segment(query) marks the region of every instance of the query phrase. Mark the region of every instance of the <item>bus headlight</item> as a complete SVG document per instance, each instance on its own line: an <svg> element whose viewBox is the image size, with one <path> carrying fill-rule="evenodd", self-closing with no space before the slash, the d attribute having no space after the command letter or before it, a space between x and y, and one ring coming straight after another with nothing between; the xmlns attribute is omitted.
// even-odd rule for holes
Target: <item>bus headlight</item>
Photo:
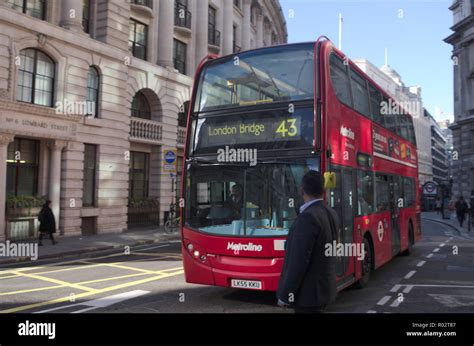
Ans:
<svg viewBox="0 0 474 346"><path fill-rule="evenodd" d="M193 253L193 254L197 259L200 255L200 254L198 250L195 250Z"/></svg>
<svg viewBox="0 0 474 346"><path fill-rule="evenodd" d="M191 252L194 250L194 246L190 243L187 245L187 249Z"/></svg>

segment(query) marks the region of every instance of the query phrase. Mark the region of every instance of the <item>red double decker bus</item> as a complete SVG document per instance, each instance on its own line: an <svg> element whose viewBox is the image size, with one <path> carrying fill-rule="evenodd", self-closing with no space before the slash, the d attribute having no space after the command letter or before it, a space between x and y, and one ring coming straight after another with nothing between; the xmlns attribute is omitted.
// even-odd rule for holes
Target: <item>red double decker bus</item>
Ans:
<svg viewBox="0 0 474 346"><path fill-rule="evenodd" d="M336 246L344 249L364 244L365 256L337 256L337 280L339 290L355 283L363 287L369 279L370 273L400 253L410 253L413 245L421 236L416 142L412 119L409 114L385 112L384 106L396 103L326 38L310 43L290 44L257 49L223 57L210 56L201 63L197 72L188 114L186 150L183 170L182 251L186 281L190 283L272 291L276 291L284 258L285 240L302 199L300 195L300 180L308 170L317 170L325 174L326 202L338 213L341 223Z"/></svg>

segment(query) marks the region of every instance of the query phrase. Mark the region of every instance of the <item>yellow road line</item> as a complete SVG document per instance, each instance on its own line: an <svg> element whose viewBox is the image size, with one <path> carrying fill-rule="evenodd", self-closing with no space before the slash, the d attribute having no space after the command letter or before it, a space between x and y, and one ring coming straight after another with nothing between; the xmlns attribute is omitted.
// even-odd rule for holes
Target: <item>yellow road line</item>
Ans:
<svg viewBox="0 0 474 346"><path fill-rule="evenodd" d="M181 258L181 256L168 254L159 254L149 253L139 252L130 253L133 255L148 256L160 258L177 257Z"/></svg>
<svg viewBox="0 0 474 346"><path fill-rule="evenodd" d="M15 295L25 293L35 292L39 291L48 290L66 287L67 286L61 285L58 285L54 286L50 286L38 288L21 290L17 291L8 292L0 293L0 296Z"/></svg>
<svg viewBox="0 0 474 346"><path fill-rule="evenodd" d="M148 270L144 269L136 268L123 265L120 265L121 262L117 263L103 263L100 265L104 266L122 269L134 271L136 271L149 274L157 274L157 272L155 271ZM87 261L83 261L84 263L88 263Z"/></svg>
<svg viewBox="0 0 474 346"><path fill-rule="evenodd" d="M77 285L85 285L87 284L103 282L128 278L133 277L139 276L152 275L148 273L135 273L131 274L107 278L99 279L92 280L75 283ZM37 288L15 291L0 293L0 296L14 295L39 291L56 289L60 288L69 287L66 285L61 284L61 285L50 286L46 287ZM165 272L172 271L180 270L183 268L178 266L177 268L173 268L161 270L153 273L153 275L158 274L168 274Z"/></svg>
<svg viewBox="0 0 474 346"><path fill-rule="evenodd" d="M14 269L2 271L0 271L0 275L3 274L10 273L8 274L14 273L20 271L30 271L32 270L44 268L43 266L39 266L37 267L26 267Z"/></svg>
<svg viewBox="0 0 474 346"><path fill-rule="evenodd" d="M96 290L96 292L86 292L75 295L74 298L77 299L87 297L94 295L108 292L120 289L134 286L178 275L182 274L185 272L181 269L177 271L172 273L164 274L157 276L127 283L120 284L118 285ZM70 301L70 296L60 298L44 302L35 303L23 306L8 309L0 311L0 313L13 313L45 306Z"/></svg>
<svg viewBox="0 0 474 346"><path fill-rule="evenodd" d="M82 266L78 266L70 268L66 268L48 271L38 272L33 273L33 274L38 275L42 275L52 273L62 272L69 271L77 270L86 269L92 268L100 266L100 264L92 264L94 265Z"/></svg>
<svg viewBox="0 0 474 346"><path fill-rule="evenodd" d="M0 280L6 279L20 277L17 275L12 275L8 276L0 276Z"/></svg>
<svg viewBox="0 0 474 346"><path fill-rule="evenodd" d="M57 285L53 286L50 286L38 288L21 290L17 291L8 292L0 293L0 296L13 295L14 295L33 292L46 290L50 290L67 287L69 287L65 285ZM101 282L109 281L128 278L132 277L148 275L150 274L142 273L136 273L134 274L130 274L126 275L100 279L80 282L76 283L77 284L82 285Z"/></svg>
<svg viewBox="0 0 474 346"><path fill-rule="evenodd" d="M24 277L35 279L48 282L54 283L59 285L63 285L67 287L73 288L84 291L92 292L92 293L96 292L96 289L76 284L71 283L64 281L45 277L33 274L29 274L18 272L17 273L18 275Z"/></svg>

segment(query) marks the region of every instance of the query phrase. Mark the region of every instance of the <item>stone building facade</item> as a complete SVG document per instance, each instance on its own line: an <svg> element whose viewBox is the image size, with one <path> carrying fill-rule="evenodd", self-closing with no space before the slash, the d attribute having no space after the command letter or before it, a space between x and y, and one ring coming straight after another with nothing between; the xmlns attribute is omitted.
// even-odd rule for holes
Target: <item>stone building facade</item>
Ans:
<svg viewBox="0 0 474 346"><path fill-rule="evenodd" d="M422 101L421 90L420 86L405 86L399 74L388 65L384 65L380 69L365 59L357 59L353 61L372 79L402 105L409 105L408 109L413 118L416 139L417 143L419 178L420 185L433 180L433 167L431 143L431 122L429 117L425 114Z"/></svg>
<svg viewBox="0 0 474 346"><path fill-rule="evenodd" d="M177 155L176 167L180 167L185 135L183 105L189 100L193 74L200 60L209 53L226 54L245 49L287 42L286 24L278 2L273 0L48 0L23 1L0 0L0 240L32 237L37 229L37 208L44 200L40 196L50 199L60 235L122 232L132 224L161 223L176 195L177 172L165 167L165 154Z"/></svg>
<svg viewBox="0 0 474 346"><path fill-rule="evenodd" d="M449 172L448 149L449 151L448 143L445 132L442 129L438 123L430 113L425 109L424 111L426 116L428 116L431 122L431 138L432 156L433 164L432 168L433 172L433 181L438 184L442 184L449 185Z"/></svg>
<svg viewBox="0 0 474 346"><path fill-rule="evenodd" d="M453 153L457 159L453 160L453 192L456 198L461 195L467 198L474 194L474 0L455 0L449 9L453 12L453 26L450 28L455 32L444 40L453 46L453 53L452 55L454 75L454 121L450 127L453 133Z"/></svg>

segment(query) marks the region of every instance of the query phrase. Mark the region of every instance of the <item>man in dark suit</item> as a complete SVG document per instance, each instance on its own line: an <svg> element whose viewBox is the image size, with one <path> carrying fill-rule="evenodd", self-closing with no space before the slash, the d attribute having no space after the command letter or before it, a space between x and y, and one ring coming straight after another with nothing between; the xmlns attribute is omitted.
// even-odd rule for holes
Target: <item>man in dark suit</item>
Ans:
<svg viewBox="0 0 474 346"><path fill-rule="evenodd" d="M299 209L300 213L290 229L285 246L285 258L277 292L278 305L284 307L293 305L296 313L321 313L327 305L335 299L336 293L336 261L335 257L325 255L325 244L332 244L336 240L339 223L336 212L327 206L323 199L324 184L322 175L315 171L310 171L303 176L301 190L305 202Z"/></svg>

